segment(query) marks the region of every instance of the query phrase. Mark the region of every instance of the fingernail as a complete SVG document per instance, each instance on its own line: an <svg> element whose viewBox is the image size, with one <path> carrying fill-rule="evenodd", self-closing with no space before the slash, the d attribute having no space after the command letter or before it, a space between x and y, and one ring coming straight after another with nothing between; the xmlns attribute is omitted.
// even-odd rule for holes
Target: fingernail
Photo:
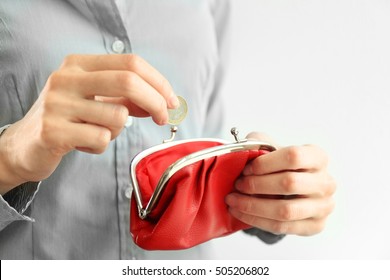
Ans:
<svg viewBox="0 0 390 280"><path fill-rule="evenodd" d="M235 207L233 206L237 205L237 199L235 195L233 194L228 194L225 198L225 200L226 204L227 204L232 207Z"/></svg>
<svg viewBox="0 0 390 280"><path fill-rule="evenodd" d="M161 126L168 124L168 117L166 117L168 116L164 117L160 119L153 118L153 121L157 124Z"/></svg>
<svg viewBox="0 0 390 280"><path fill-rule="evenodd" d="M251 164L247 164L244 169L243 172L244 175L252 175L253 173L253 169Z"/></svg>
<svg viewBox="0 0 390 280"><path fill-rule="evenodd" d="M174 94L170 97L169 102L169 103L172 108L176 108L179 107L180 103L176 95Z"/></svg>
<svg viewBox="0 0 390 280"><path fill-rule="evenodd" d="M163 118L161 121L160 125L167 125L168 123L168 118L166 117L167 118Z"/></svg>
<svg viewBox="0 0 390 280"><path fill-rule="evenodd" d="M241 179L237 179L235 183L235 188L240 191L242 190L243 179L239 178Z"/></svg>

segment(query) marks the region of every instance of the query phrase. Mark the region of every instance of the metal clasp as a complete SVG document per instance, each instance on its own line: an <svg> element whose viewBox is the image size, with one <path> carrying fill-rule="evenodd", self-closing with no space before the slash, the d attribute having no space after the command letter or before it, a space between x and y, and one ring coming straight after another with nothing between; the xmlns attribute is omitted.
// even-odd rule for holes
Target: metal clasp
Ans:
<svg viewBox="0 0 390 280"><path fill-rule="evenodd" d="M235 127L231 128L231 131L230 131L233 136L234 136L236 143L242 143L247 141L247 139L241 140L240 139L238 136L239 132L239 130Z"/></svg>
<svg viewBox="0 0 390 280"><path fill-rule="evenodd" d="M163 140L163 143L167 143L173 141L175 137L176 133L178 129L178 127L176 126L171 126L171 137L169 139Z"/></svg>

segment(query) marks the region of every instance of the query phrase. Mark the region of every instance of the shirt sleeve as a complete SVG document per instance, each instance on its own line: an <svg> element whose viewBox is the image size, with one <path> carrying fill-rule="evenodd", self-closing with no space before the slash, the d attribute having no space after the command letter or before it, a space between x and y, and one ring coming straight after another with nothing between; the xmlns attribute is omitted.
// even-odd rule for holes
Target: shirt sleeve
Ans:
<svg viewBox="0 0 390 280"><path fill-rule="evenodd" d="M280 235L278 235L262 230L258 228L252 228L244 230L244 232L250 235L258 237L260 239L267 244L273 244L279 241L285 237L285 235L284 234Z"/></svg>
<svg viewBox="0 0 390 280"><path fill-rule="evenodd" d="M0 231L2 230L11 223L15 221L26 221L33 222L34 220L30 217L24 215L25 212L30 205L39 189L40 182L27 182L17 187L3 195L0 195ZM0 128L0 137L2 133L9 125Z"/></svg>

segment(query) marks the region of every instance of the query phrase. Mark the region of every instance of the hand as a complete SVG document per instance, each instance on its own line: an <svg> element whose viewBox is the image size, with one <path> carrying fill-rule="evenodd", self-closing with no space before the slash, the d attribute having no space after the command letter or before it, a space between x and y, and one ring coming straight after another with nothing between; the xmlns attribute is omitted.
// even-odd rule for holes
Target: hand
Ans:
<svg viewBox="0 0 390 280"><path fill-rule="evenodd" d="M0 139L0 167L6 176L0 176L0 192L4 193L17 185L27 181L39 181L49 176L55 169L64 155L75 149L95 154L102 153L106 148L111 140L117 136L123 128L128 116L145 117L150 116L159 125L167 124L168 114L167 108L173 108L178 105L178 101L169 83L159 72L138 56L134 55L71 55L65 59L59 70L51 74L39 97L30 110L23 119L10 126Z"/></svg>
<svg viewBox="0 0 390 280"><path fill-rule="evenodd" d="M311 145L284 147L255 159L246 166L241 177L236 182L237 192L229 194L226 198L230 213L238 219L253 226L275 234L293 234L305 236L316 234L323 230L327 217L332 211L334 207L332 196L335 191L336 186L334 181L327 171L327 156L321 148ZM264 137L256 133L252 133L246 138L255 138L264 141Z"/></svg>

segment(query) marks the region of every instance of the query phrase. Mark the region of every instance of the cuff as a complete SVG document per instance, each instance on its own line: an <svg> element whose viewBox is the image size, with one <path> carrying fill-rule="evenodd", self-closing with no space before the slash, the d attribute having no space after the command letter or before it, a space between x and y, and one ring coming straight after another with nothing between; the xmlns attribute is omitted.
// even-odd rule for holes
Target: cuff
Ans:
<svg viewBox="0 0 390 280"><path fill-rule="evenodd" d="M258 237L260 239L267 244L272 244L276 243L285 237L287 235L281 234L283 235L278 235L262 230L258 228L251 228L244 230L244 232L250 235Z"/></svg>
<svg viewBox="0 0 390 280"><path fill-rule="evenodd" d="M0 231L11 223L15 221L25 221L34 222L34 219L25 215L24 214L27 209L30 205L39 189L40 182L28 182L19 186L8 192L2 196L0 194Z"/></svg>

